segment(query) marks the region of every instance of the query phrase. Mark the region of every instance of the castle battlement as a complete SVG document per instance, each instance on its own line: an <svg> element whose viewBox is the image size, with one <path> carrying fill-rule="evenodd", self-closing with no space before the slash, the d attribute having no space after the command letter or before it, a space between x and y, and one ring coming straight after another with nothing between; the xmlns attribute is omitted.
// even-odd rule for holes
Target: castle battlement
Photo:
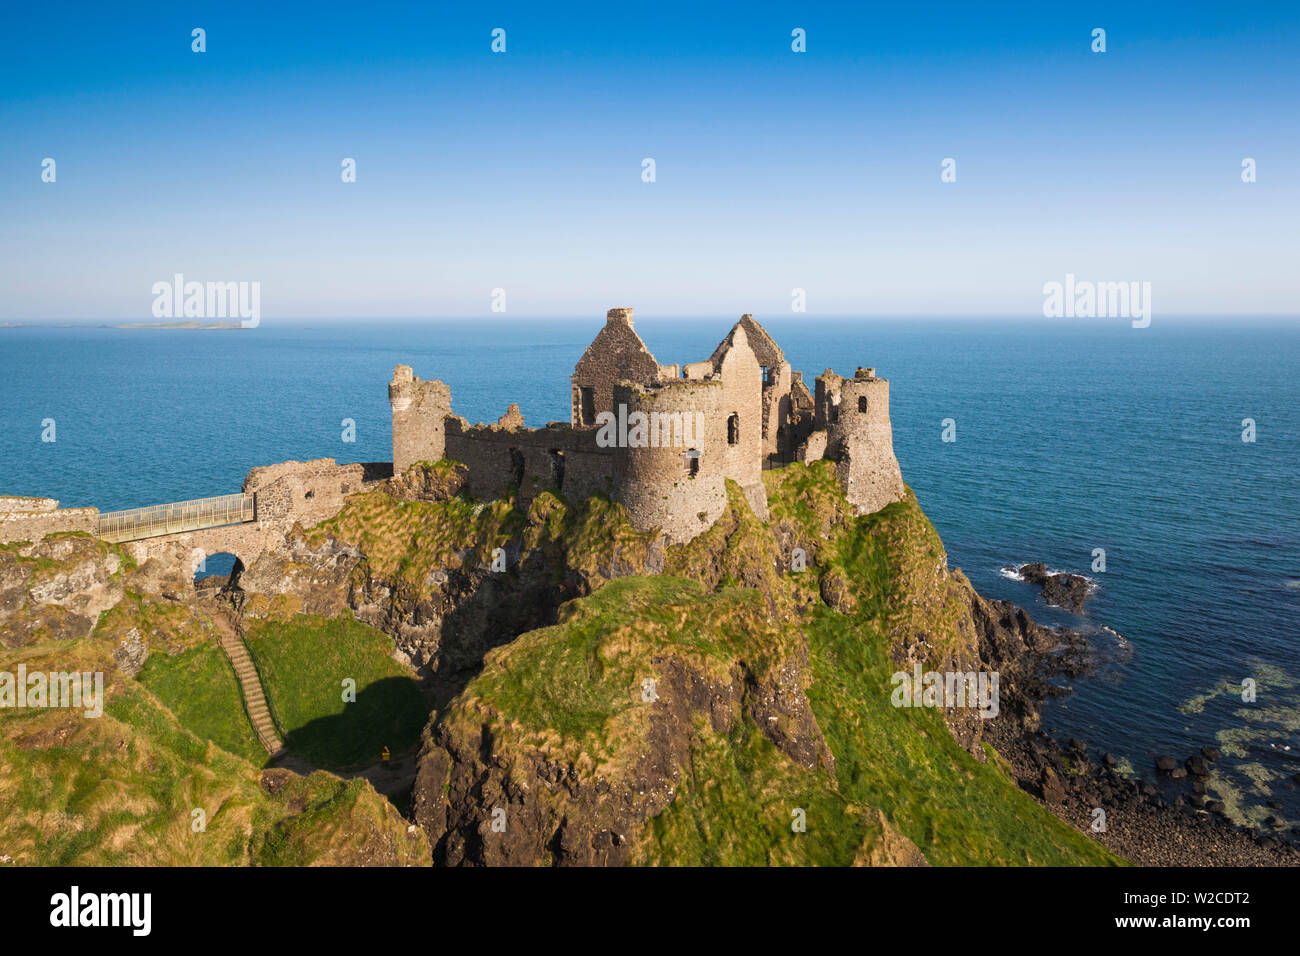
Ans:
<svg viewBox="0 0 1300 956"><path fill-rule="evenodd" d="M394 472L399 475L418 462L450 459L466 465L468 491L485 499L516 495L524 503L546 489L577 498L601 491L623 504L634 527L643 530L661 529L673 542L688 541L712 525L726 507L725 481L736 481L757 516L769 517L761 473L765 467L796 461L833 460L847 496L860 513L870 513L904 496L901 474L893 452L887 380L860 366L850 379L825 370L811 391L766 330L747 313L737 322L707 360L661 365L634 330L632 308L614 308L607 311L606 323L578 361L570 382L572 420L530 430L514 403L496 423L472 425L452 412L450 389L440 381L421 381L407 365L397 365L388 391L393 417Z"/></svg>

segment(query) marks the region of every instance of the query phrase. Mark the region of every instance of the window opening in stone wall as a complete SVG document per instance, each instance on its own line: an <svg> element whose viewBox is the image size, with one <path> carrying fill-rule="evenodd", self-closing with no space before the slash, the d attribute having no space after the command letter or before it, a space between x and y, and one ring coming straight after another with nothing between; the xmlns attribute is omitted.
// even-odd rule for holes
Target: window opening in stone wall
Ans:
<svg viewBox="0 0 1300 956"><path fill-rule="evenodd" d="M688 452L688 475L693 478L698 475L699 471L700 455L698 449L690 449Z"/></svg>
<svg viewBox="0 0 1300 956"><path fill-rule="evenodd" d="M518 448L510 447L509 453L511 468L511 479L510 484L516 487L522 487L524 477L525 465L525 460L523 455Z"/></svg>
<svg viewBox="0 0 1300 956"><path fill-rule="evenodd" d="M590 386L581 386L580 390L580 425L591 425L595 423L596 416L595 403L595 388Z"/></svg>
<svg viewBox="0 0 1300 956"><path fill-rule="evenodd" d="M865 396L860 396L858 399L858 411L861 413L865 413L867 410L867 400Z"/></svg>
<svg viewBox="0 0 1300 956"><path fill-rule="evenodd" d="M550 449L549 453L551 457L551 476L552 482L556 490L562 490L565 474L565 464L564 451L557 449Z"/></svg>
<svg viewBox="0 0 1300 956"><path fill-rule="evenodd" d="M737 413L733 413L728 417L727 428L727 439L729 445L737 445L739 441L739 422Z"/></svg>

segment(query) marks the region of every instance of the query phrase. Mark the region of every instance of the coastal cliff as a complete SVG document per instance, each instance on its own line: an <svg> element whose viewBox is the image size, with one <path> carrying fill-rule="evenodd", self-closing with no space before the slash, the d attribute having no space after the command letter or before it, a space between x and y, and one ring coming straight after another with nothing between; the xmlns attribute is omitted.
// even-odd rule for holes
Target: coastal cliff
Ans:
<svg viewBox="0 0 1300 956"><path fill-rule="evenodd" d="M1039 627L1018 607L984 600L948 562L941 542L911 493L871 515L860 515L845 495L832 461L763 472L769 515L760 521L739 485L727 483L727 507L708 530L683 545L629 525L620 505L599 494L573 502L553 493L481 502L468 495L460 465L422 464L345 500L338 513L308 529L298 526L217 587L194 588L187 576L152 559L139 567L120 548L76 534L0 549L0 621L10 662L44 655L53 666L71 650L110 675L110 723L44 716L40 734L6 714L0 737L9 806L37 806L88 823L80 794L100 775L131 794L137 786L99 730L138 737L132 767L167 758L174 773L223 790L221 820L221 854L176 856L159 841L116 850L132 827L163 832L190 811L192 782L164 798L138 799L125 818L95 822L99 839L56 851L40 844L48 819L32 813L0 824L0 838L25 849L19 861L364 862L469 865L645 864L1106 865L1137 857L1122 839L1087 833L1086 801L1102 786L1121 807L1147 798L1132 784L1060 752L1039 731L1037 701L1086 663L1086 647L1066 633ZM261 753L216 642L233 627L248 648L288 753ZM896 691L898 674L997 674L994 708L901 701ZM1229 859L1271 863L1289 853L1212 826ZM77 786L50 787L46 738L80 765Z"/></svg>

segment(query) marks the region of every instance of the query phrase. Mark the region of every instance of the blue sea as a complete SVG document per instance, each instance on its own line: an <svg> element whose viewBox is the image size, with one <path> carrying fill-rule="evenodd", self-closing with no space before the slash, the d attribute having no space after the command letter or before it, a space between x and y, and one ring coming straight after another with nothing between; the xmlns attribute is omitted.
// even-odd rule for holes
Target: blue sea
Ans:
<svg viewBox="0 0 1300 956"><path fill-rule="evenodd" d="M1214 788L1239 818L1260 821L1268 800L1281 801L1288 824L1300 825L1300 792L1289 777L1300 772L1300 321L1160 320L1136 330L1126 320L868 320L759 317L809 383L827 366L845 374L864 364L890 379L895 448L902 470L946 544L952 566L962 568L983 595L1017 601L1043 622L1083 628L1100 650L1101 668L1045 711L1047 729L1117 754L1146 777L1158 752L1182 759L1206 743L1225 750ZM568 375L604 317L578 320L264 323L254 330L200 332L37 327L0 329L0 493L43 495L108 510L236 492L250 467L290 459L389 460L392 452L386 386L398 362L451 384L454 410L473 421L495 419L516 401L531 426L569 418ZM637 329L662 364L706 358L735 318L638 320ZM1047 608L1005 569L1039 560L1093 577L1098 587L1082 618ZM44 419L54 419L56 442L41 441ZM1244 679L1255 680L1255 702L1242 702ZM942 441L944 419L954 420L956 441ZM1097 548L1105 549L1105 572L1091 570ZM1255 441L1242 441L1245 418L1255 422ZM344 441L346 419L355 422L355 442Z"/></svg>

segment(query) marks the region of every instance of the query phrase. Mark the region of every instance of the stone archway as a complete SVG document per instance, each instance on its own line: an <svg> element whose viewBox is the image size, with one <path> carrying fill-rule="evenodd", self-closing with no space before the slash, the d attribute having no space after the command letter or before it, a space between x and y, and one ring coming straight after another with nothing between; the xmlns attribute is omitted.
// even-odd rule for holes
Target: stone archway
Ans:
<svg viewBox="0 0 1300 956"><path fill-rule="evenodd" d="M244 562L238 555L228 551L221 551L206 553L201 549L195 549L193 556L194 571L193 582L195 589L201 591L218 590L223 591L239 589L239 579L246 569Z"/></svg>

